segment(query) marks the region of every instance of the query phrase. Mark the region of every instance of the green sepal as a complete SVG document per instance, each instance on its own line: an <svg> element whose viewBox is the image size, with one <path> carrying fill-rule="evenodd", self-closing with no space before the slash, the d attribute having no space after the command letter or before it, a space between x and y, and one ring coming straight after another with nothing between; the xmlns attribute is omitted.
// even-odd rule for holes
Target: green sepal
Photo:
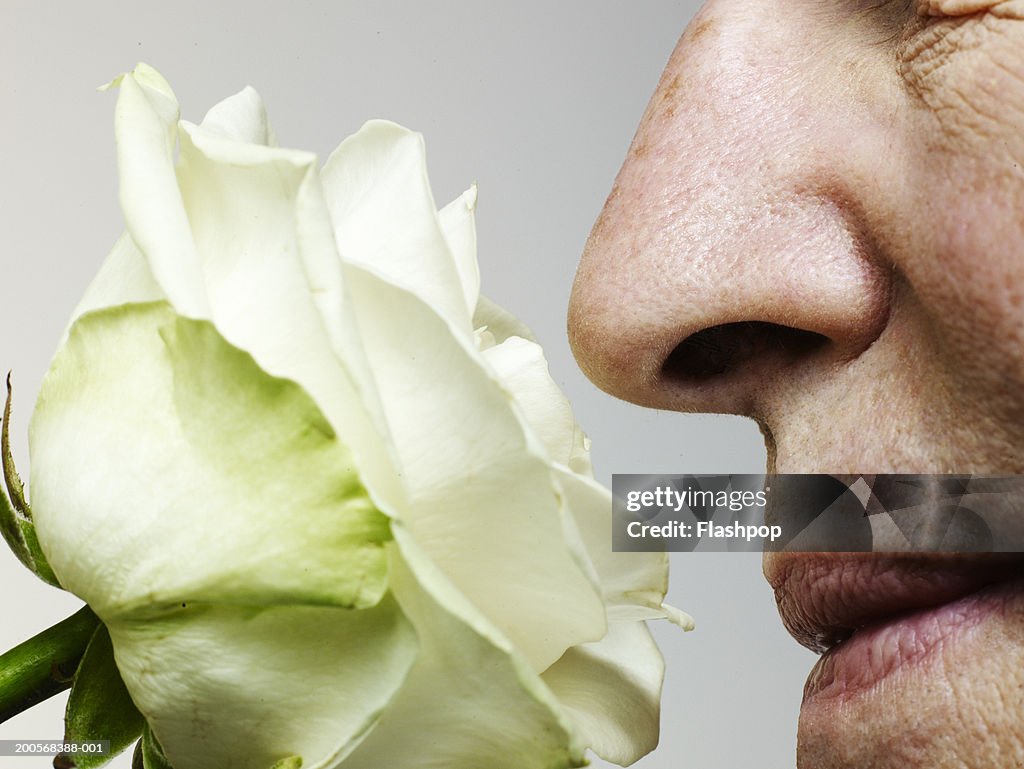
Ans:
<svg viewBox="0 0 1024 769"><path fill-rule="evenodd" d="M0 439L3 455L3 474L8 493L16 511L25 517L31 520L31 512L24 494L23 484L15 466L10 449L9 434L9 425L11 413L13 392L11 381L11 372L8 372L6 380L7 394L3 417L3 430Z"/></svg>
<svg viewBox="0 0 1024 769"><path fill-rule="evenodd" d="M290 756L274 763L269 769L301 769L303 762L301 756Z"/></svg>
<svg viewBox="0 0 1024 769"><path fill-rule="evenodd" d="M25 497L23 484L17 472L10 448L9 430L12 401L12 388L9 373L7 379L7 395L0 432L0 455L7 494L0 490L0 533L19 561L44 581L56 587L60 585L39 544L32 518L31 510Z"/></svg>
<svg viewBox="0 0 1024 769"><path fill-rule="evenodd" d="M100 621L88 607L84 607L73 615L22 643L0 656L0 723L71 686L74 676L90 640Z"/></svg>
<svg viewBox="0 0 1024 769"><path fill-rule="evenodd" d="M0 491L0 532L10 548L20 562L34 572L34 565L23 532L25 521L17 515L5 492ZM6 432L6 422L2 431Z"/></svg>
<svg viewBox="0 0 1024 769"><path fill-rule="evenodd" d="M41 580L52 586L63 589L58 580L40 546L34 524L31 520L19 521L19 526L32 563L29 567Z"/></svg>
<svg viewBox="0 0 1024 769"><path fill-rule="evenodd" d="M161 747L147 724L144 727L141 739L137 742L133 758L132 769L173 769Z"/></svg>
<svg viewBox="0 0 1024 769"><path fill-rule="evenodd" d="M65 741L87 742L109 740L109 752L104 755L59 755L61 769L92 769L106 765L112 758L130 746L143 732L145 720L132 701L116 666L109 632L101 623L96 629L76 672L66 709L65 722Z"/></svg>

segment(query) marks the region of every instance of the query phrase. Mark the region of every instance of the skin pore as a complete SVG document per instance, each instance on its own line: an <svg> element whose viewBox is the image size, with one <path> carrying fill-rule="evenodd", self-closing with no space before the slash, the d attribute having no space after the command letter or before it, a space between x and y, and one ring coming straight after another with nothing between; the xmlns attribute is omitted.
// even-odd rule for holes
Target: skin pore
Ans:
<svg viewBox="0 0 1024 769"><path fill-rule="evenodd" d="M570 337L580 365L599 386L627 400L662 409L743 414L756 419L766 437L771 471L848 473L933 472L1024 474L1024 0L711 0L691 23L669 61L581 261L570 309ZM807 696L799 722L800 767L1024 767L1024 571L1011 571L985 613L921 657L901 654L881 681L840 696ZM767 557L765 567L786 617L786 594L798 574L832 567ZM888 579L944 580L950 568L970 571L973 563L884 563Z"/></svg>

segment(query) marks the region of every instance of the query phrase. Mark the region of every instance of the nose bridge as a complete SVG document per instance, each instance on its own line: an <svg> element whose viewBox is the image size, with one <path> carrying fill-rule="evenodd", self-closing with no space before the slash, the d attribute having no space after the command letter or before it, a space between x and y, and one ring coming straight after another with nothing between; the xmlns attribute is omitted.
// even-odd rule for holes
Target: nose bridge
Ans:
<svg viewBox="0 0 1024 769"><path fill-rule="evenodd" d="M598 385L622 397L649 405L731 411L747 400L742 392L723 400L703 385L692 390L693 403L679 402L678 382L666 393L663 366L680 343L704 331L733 324L771 325L821 335L838 355L850 357L871 343L885 317L884 277L873 259L854 212L835 181L838 171L819 143L836 139L844 129L828 122L839 117L822 102L835 98L815 86L814 72L821 62L805 41L786 39L800 27L769 22L778 7L756 10L760 2L711 2L692 23L677 48L648 107L610 197L592 233L577 276L570 313L570 333L580 364Z"/></svg>

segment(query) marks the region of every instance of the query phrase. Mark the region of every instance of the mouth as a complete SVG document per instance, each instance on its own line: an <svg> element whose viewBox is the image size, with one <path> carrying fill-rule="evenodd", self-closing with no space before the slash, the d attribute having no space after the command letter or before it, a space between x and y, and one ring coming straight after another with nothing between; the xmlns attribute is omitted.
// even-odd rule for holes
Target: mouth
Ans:
<svg viewBox="0 0 1024 769"><path fill-rule="evenodd" d="M994 614L1020 610L1024 593L1024 554L769 553L765 559L765 576L774 589L781 617L789 633L804 646L823 655L805 685L804 703L849 697L876 685L898 670L925 663L935 650L968 634Z"/></svg>

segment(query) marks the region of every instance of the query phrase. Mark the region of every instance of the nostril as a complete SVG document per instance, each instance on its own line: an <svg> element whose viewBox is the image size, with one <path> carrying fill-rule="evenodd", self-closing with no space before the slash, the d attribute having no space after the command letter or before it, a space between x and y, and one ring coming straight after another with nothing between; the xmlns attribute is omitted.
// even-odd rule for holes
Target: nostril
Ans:
<svg viewBox="0 0 1024 769"><path fill-rule="evenodd" d="M717 325L691 334L672 351L662 366L663 375L667 378L687 382L701 382L710 378L725 375L748 365L779 367L804 357L828 345L831 341L822 334L762 321L744 321Z"/></svg>

